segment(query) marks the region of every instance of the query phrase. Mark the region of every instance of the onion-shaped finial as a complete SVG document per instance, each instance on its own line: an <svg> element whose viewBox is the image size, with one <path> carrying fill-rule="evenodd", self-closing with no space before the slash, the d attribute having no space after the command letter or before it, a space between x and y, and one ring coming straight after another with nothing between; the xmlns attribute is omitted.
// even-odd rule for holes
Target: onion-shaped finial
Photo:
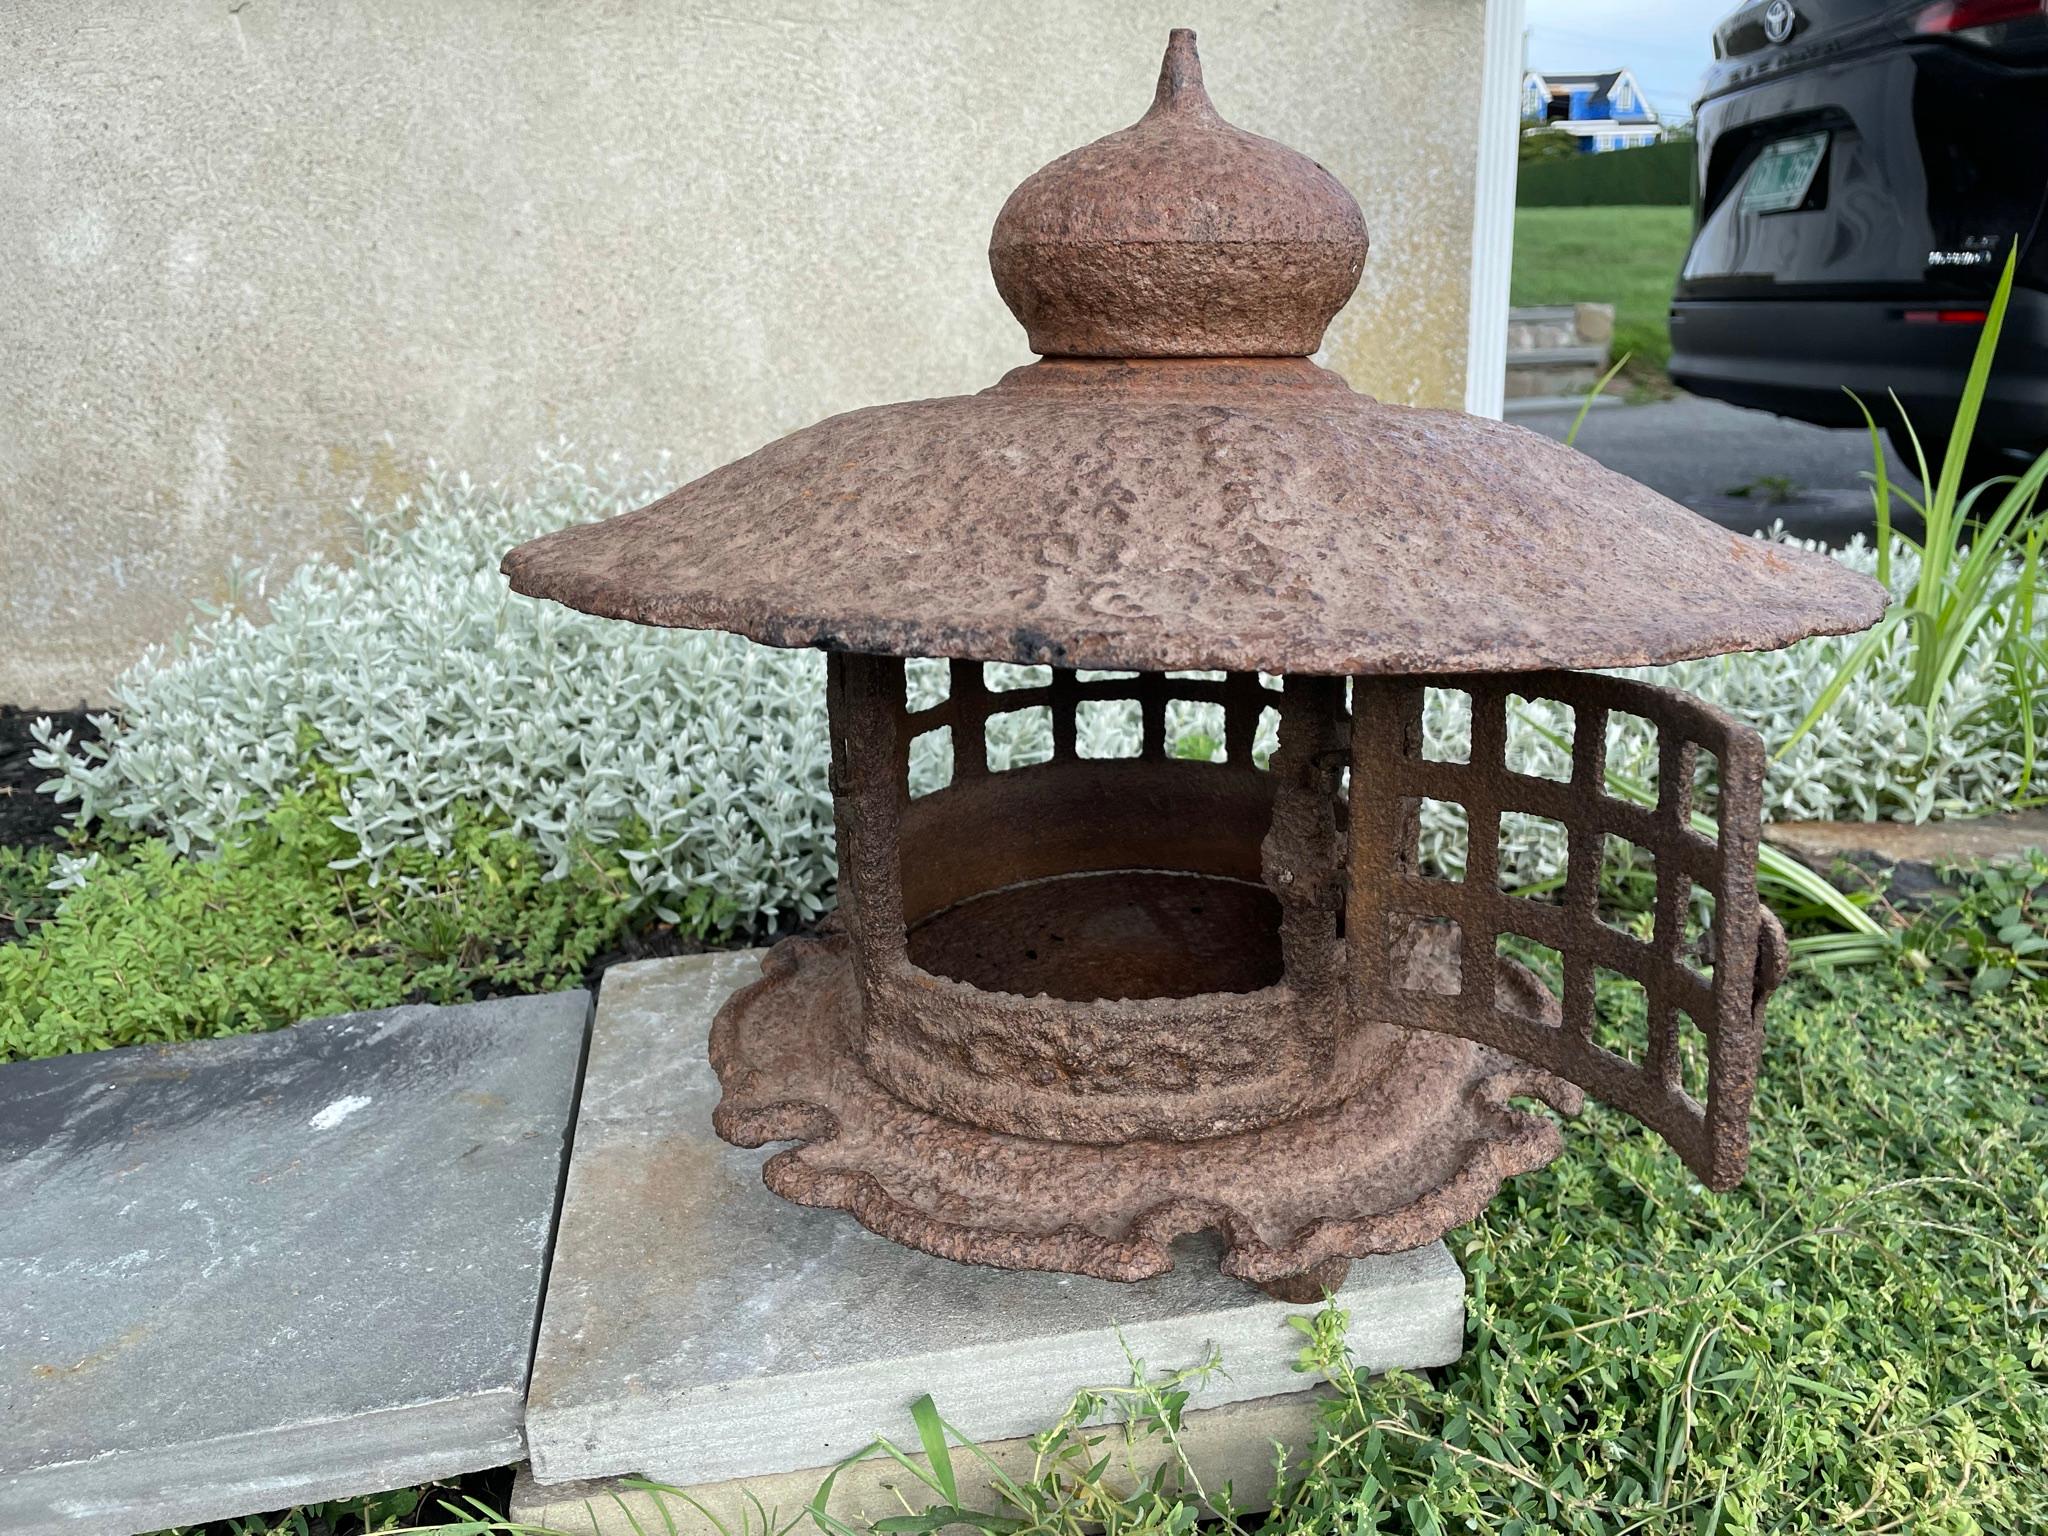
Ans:
<svg viewBox="0 0 2048 1536"><path fill-rule="evenodd" d="M989 254L998 289L1042 355L1116 357L1305 356L1317 350L1327 324L1356 287L1369 242L1362 215L1349 193L1320 165L1286 146L1233 127L1217 113L1205 90L1193 31L1178 28L1170 34L1152 106L1137 123L1051 162L1016 188L996 221Z"/></svg>

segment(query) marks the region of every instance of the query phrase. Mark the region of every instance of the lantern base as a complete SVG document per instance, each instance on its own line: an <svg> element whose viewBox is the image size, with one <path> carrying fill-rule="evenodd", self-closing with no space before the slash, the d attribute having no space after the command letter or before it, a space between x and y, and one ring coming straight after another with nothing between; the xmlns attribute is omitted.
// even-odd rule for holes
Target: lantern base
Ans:
<svg viewBox="0 0 2048 1536"><path fill-rule="evenodd" d="M1508 1176L1543 1167L1563 1150L1555 1124L1508 1101L1530 1096L1572 1115L1583 1102L1579 1089L1482 1045L1436 1034L1399 1030L1385 1071L1348 1100L1295 1120L1207 1140L1085 1144L1019 1137L949 1121L895 1099L862 1071L850 1044L860 1005L849 942L832 937L785 939L763 960L763 979L733 995L714 1021L709 1052L724 1093L713 1123L720 1137L740 1146L799 1141L764 1164L764 1183L793 1203L845 1210L868 1229L910 1247L961 1262L1134 1281L1169 1271L1176 1237L1214 1228L1227 1244L1220 1268L1287 1299L1305 1298L1349 1258L1418 1247L1475 1218Z"/></svg>

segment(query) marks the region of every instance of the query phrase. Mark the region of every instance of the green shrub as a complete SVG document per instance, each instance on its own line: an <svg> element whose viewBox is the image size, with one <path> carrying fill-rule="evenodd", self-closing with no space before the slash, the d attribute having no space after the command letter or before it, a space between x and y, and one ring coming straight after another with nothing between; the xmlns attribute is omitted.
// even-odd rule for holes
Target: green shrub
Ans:
<svg viewBox="0 0 2048 1536"><path fill-rule="evenodd" d="M618 935L630 903L623 854L574 849L559 880L532 846L474 811L457 808L446 850L398 849L376 874L359 861L356 838L339 826L341 790L330 774L307 790L290 790L268 814L209 857L184 856L157 838L111 844L71 871L68 890L15 943L0 944L0 1060L258 1030L333 1013L415 1001L454 1002L497 993L540 991L576 985L589 962Z"/></svg>
<svg viewBox="0 0 2048 1536"><path fill-rule="evenodd" d="M1670 142L1602 153L1578 153L1566 158L1528 161L1521 165L1517 186L1517 204L1530 207L1645 206L1688 205L1692 199L1695 147L1692 142Z"/></svg>
<svg viewBox="0 0 2048 1536"><path fill-rule="evenodd" d="M540 850L557 876L580 846L625 843L632 895L662 920L723 931L771 926L772 915L818 913L834 875L822 654L757 647L736 636L619 624L511 593L497 566L506 549L547 530L620 512L665 488L660 480L545 455L534 476L507 488L446 475L364 521L364 550L348 565L311 561L273 591L245 581L246 603L201 624L170 654L153 654L115 686L114 741L77 745L44 731L57 796L75 804L81 818L160 835L181 851L214 849L324 769L337 773L352 857L382 869L399 849L447 850L459 804L484 808Z"/></svg>
<svg viewBox="0 0 2048 1536"><path fill-rule="evenodd" d="M1525 128L1520 135L1518 146L1518 160L1524 176L1530 164L1562 162L1575 159L1583 152L1576 137L1560 128Z"/></svg>
<svg viewBox="0 0 2048 1536"><path fill-rule="evenodd" d="M1900 941L1900 959L1910 975L1929 991L1960 990L1975 998L2013 988L2039 1002L2048 1003L2048 856L2035 850L2026 862L2012 865L1991 864L1968 869L1952 866L1942 870L1954 893L1935 900L1910 923Z"/></svg>

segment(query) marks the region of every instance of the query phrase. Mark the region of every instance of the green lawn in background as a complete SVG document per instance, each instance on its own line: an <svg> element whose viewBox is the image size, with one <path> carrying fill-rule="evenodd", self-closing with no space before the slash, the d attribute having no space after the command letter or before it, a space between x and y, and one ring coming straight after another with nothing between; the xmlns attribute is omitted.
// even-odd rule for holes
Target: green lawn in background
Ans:
<svg viewBox="0 0 2048 1536"><path fill-rule="evenodd" d="M1584 302L1611 303L1616 306L1615 358L1629 352L1650 371L1661 374L1671 352L1667 321L1669 301L1692 232L1689 208L1662 206L1620 207L1542 207L1517 209L1511 303L1518 306Z"/></svg>

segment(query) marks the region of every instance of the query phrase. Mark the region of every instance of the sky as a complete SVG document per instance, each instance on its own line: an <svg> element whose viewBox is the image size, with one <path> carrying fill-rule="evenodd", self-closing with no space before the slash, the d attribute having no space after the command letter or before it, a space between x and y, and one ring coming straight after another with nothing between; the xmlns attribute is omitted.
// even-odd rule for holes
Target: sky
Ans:
<svg viewBox="0 0 2048 1536"><path fill-rule="evenodd" d="M1716 22L1735 7L1735 0L1527 0L1527 62L1537 70L1592 71L1627 66L1660 115L1671 122L1689 118L1699 82L1712 59L1711 34Z"/></svg>

